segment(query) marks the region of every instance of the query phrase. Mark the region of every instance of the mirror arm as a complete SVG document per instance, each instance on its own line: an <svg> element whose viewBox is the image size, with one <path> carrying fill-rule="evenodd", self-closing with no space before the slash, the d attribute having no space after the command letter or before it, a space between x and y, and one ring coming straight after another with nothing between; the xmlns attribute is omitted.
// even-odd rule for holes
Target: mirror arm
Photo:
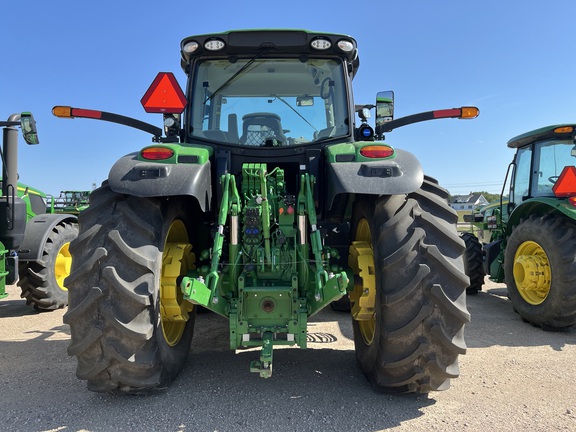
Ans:
<svg viewBox="0 0 576 432"><path fill-rule="evenodd" d="M452 108L452 109L428 111L428 112L419 113L403 117L381 124L376 127L376 134L380 135L385 132L389 132L395 129L406 125L424 121L445 118L462 118L462 112L463 108Z"/></svg>

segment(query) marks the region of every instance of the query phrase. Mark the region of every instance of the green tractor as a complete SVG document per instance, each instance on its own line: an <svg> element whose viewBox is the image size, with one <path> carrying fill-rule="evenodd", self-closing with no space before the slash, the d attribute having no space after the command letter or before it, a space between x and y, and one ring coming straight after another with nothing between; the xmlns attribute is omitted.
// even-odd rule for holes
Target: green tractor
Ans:
<svg viewBox="0 0 576 432"><path fill-rule="evenodd" d="M2 174L2 193L0 197L0 298L7 297L6 285L18 284L22 291L21 296L38 310L52 310L64 307L68 304L68 292L64 285L64 280L70 272L72 258L68 248L71 240L78 235L77 216L70 214L56 213L53 205L49 204L51 198L38 190L17 182L18 177L17 166L18 132L16 127L21 127L25 141L29 144L39 144L34 118L31 113L12 114L7 121L0 123L3 128Z"/></svg>
<svg viewBox="0 0 576 432"><path fill-rule="evenodd" d="M71 275L66 279L71 304L64 318L71 328L69 354L78 357L77 377L87 381L89 390L143 393L167 387L185 364L191 345L197 308L201 306L228 319L230 349L260 347L260 353L249 368L263 378L271 377L274 346L307 347L307 323L326 306L349 294L358 365L376 389L392 392L425 392L444 389L459 374L457 358L466 351L462 330L470 318L465 302L468 280L463 267L464 244L456 232L456 214L447 204L447 191L425 174L414 155L383 142L383 133L410 123L438 118L474 118L478 108L468 107L427 112L393 120L393 92L379 92L375 105L354 105L351 84L359 65L356 41L350 36L294 30L248 30L186 37L181 44L181 65L189 80L185 94L171 73L159 73L141 101L147 112L163 113L163 128L108 112L60 106L52 110L59 117L101 119L135 127L153 134L152 144L121 158L111 169L107 181L90 195L90 207L79 215L80 233L70 246L73 258ZM376 108L376 130L367 124L371 108Z"/></svg>
<svg viewBox="0 0 576 432"><path fill-rule="evenodd" d="M481 290L484 275L488 274L491 280L506 283L508 296L515 310L525 321L548 330L568 328L576 323L576 248L574 244L576 236L576 124L547 126L518 136L508 141L508 147L516 149L516 154L508 169L502 195L510 177L509 199L487 206L476 213L465 216L465 221L471 222L484 233L482 240L467 233L464 239L467 246L467 268L471 283L468 292L474 294Z"/></svg>

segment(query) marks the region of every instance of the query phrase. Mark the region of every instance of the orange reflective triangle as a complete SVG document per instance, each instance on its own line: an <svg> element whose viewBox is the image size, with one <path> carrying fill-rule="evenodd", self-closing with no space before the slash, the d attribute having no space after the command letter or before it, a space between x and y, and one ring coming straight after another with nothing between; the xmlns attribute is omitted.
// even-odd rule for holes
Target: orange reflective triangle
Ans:
<svg viewBox="0 0 576 432"><path fill-rule="evenodd" d="M566 166L562 171L558 179L552 188L552 190L557 197L563 197L576 195L576 166Z"/></svg>
<svg viewBox="0 0 576 432"><path fill-rule="evenodd" d="M173 74L165 72L160 72L155 79L142 98L141 103L147 113L169 113L178 114L183 112L187 102L185 96Z"/></svg>

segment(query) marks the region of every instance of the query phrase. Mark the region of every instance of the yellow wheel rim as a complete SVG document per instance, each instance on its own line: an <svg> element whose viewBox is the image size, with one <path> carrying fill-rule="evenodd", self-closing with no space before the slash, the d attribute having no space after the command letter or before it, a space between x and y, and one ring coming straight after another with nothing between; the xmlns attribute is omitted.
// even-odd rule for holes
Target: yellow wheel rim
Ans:
<svg viewBox="0 0 576 432"><path fill-rule="evenodd" d="M183 294L178 284L178 278L186 274L188 270L194 268L195 258L185 225L179 220L174 220L169 228L163 252L160 288L160 310L162 330L166 341L170 346L175 346L180 340L194 305L183 300Z"/></svg>
<svg viewBox="0 0 576 432"><path fill-rule="evenodd" d="M349 266L352 268L355 275L355 284L354 289L350 295L350 299L352 306L351 312L354 320L356 320L363 339L366 344L370 345L374 339L376 323L375 310L376 289L374 260L370 228L367 219L361 219L358 224L355 239L349 249Z"/></svg>
<svg viewBox="0 0 576 432"><path fill-rule="evenodd" d="M69 276L71 269L72 258L69 249L70 242L63 245L58 252L55 262L54 269L54 273L56 281L59 287L63 290L67 290L64 285L65 278Z"/></svg>
<svg viewBox="0 0 576 432"><path fill-rule="evenodd" d="M514 256L513 273L515 283L518 290L523 299L530 304L535 305L539 305L544 302L550 292L551 282L551 271L548 257L542 247L537 243L533 241L526 241L519 246Z"/></svg>

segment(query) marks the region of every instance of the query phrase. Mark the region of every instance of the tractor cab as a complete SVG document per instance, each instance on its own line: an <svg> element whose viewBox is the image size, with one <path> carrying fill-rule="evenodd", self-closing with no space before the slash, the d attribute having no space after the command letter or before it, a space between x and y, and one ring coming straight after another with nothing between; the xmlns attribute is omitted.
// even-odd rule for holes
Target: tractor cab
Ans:
<svg viewBox="0 0 576 432"><path fill-rule="evenodd" d="M306 32L263 32L235 32L186 38L181 42L182 65L189 78L187 99L191 101L186 120L185 134L188 140L205 140L212 143L237 147L277 147L305 145L334 139L351 140L354 122L348 94L351 80L358 67L356 40L340 35L317 35ZM254 40L268 41L254 50Z"/></svg>
<svg viewBox="0 0 576 432"><path fill-rule="evenodd" d="M510 201L512 208L531 198L567 196L572 194L576 195L576 185L574 172L576 172L576 154L575 135L576 125L556 125L543 128L524 134L512 139L508 143L508 147L517 149L513 164L514 169L510 192Z"/></svg>

